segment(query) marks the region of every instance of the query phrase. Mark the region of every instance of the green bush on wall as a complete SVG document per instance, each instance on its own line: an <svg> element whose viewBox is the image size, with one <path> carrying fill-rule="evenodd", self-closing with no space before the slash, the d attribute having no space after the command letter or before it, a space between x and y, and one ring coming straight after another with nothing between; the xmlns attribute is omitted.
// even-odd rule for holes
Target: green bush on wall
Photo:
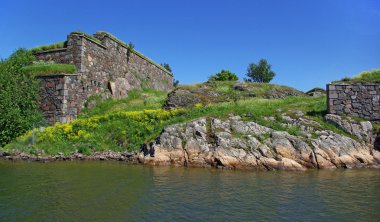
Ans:
<svg viewBox="0 0 380 222"><path fill-rule="evenodd" d="M364 71L357 75L351 78L349 77L345 77L340 80L331 82L334 84L338 84L343 83L347 84L364 83L380 83L380 69L374 69L376 70L368 71Z"/></svg>
<svg viewBox="0 0 380 222"><path fill-rule="evenodd" d="M353 80L356 81L360 81L372 83L380 83L380 69L374 69L376 70L368 71L364 71L358 75L353 77Z"/></svg>

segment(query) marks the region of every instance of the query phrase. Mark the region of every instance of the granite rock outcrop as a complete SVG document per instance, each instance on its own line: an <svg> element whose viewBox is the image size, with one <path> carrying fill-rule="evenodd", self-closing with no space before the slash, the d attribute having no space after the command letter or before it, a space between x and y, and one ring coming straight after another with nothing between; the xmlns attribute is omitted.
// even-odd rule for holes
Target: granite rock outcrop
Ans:
<svg viewBox="0 0 380 222"><path fill-rule="evenodd" d="M145 145L146 152L141 152L138 158L140 163L151 165L170 165L196 167L213 167L229 169L285 170L304 170L314 168L322 169L345 168L380 167L380 152L373 148L373 141L369 133L371 126L367 122L361 127L367 130L367 134L359 133L351 128L356 128L357 123L350 122L351 127L347 132L353 135L352 138L329 130L318 130L315 137L308 136L308 128L304 125L311 124L306 119L297 123L304 126L304 133L299 136L290 135L287 131L277 131L259 124L253 121L245 121L239 116L231 115L227 120L203 117L190 122L167 127L157 139ZM334 117L329 115L328 120Z"/></svg>

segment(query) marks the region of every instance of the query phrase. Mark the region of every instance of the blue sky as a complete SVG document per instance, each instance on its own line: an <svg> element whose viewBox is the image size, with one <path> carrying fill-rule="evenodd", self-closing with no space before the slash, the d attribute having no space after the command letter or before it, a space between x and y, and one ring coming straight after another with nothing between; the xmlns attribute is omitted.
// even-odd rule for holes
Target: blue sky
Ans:
<svg viewBox="0 0 380 222"><path fill-rule="evenodd" d="M255 0L171 0L149 1L145 0L127 1L82 1L76 0L54 1L30 1L2 0L0 10L0 58L6 58L16 49L20 47L30 48L36 46L65 40L68 33L75 30L79 30L92 34L99 30L108 31L126 42L133 42L137 50L159 63L169 63L176 78L182 83L190 83L206 81L209 76L223 69L228 69L235 73L242 79L245 75L248 64L266 57L277 75L272 82L294 87L305 91L316 86L324 87L326 83L347 76L352 76L362 71L380 68L380 0L374 0Z"/></svg>

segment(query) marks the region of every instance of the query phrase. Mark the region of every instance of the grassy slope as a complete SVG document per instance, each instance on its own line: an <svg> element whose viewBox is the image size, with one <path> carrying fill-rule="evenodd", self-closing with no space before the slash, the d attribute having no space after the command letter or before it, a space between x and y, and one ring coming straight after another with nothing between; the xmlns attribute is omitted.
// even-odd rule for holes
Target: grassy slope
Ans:
<svg viewBox="0 0 380 222"><path fill-rule="evenodd" d="M216 92L220 93L224 93L229 95L233 94L237 94L234 96L243 97L249 97L248 94L254 94L258 97L266 96L272 92L276 90L282 91L285 92L297 92L301 93L302 92L296 90L296 89L286 86L274 84L266 83L244 83L250 88L252 88L248 91L245 91L233 90L233 85L236 84L236 81L211 81L213 82L209 82L189 85L185 85L178 87L181 89L194 89L207 87L210 88Z"/></svg>
<svg viewBox="0 0 380 222"><path fill-rule="evenodd" d="M96 100L98 100L98 104L94 108L90 109L83 109L81 116L82 118L89 117L120 111L137 111L147 109L160 109L167 97L167 93L163 91L157 91L149 89L145 89L144 91L137 90L133 90L128 93L128 98L116 99L111 99L104 101L100 102L97 97L92 97Z"/></svg>
<svg viewBox="0 0 380 222"><path fill-rule="evenodd" d="M260 98L245 99L234 102L227 102L217 103L190 109L179 109L171 111L167 111L160 109L166 98L166 93L152 90L130 92L129 97L124 99L115 99L104 101L92 109L84 110L79 118L67 124L57 124L42 130L38 129L29 132L22 136L15 142L6 146L6 150L15 149L31 153L40 153L53 154L60 153L69 154L73 152L79 152L87 154L96 151L115 150L113 151L138 150L141 144L152 140L157 137L164 128L170 125L195 119L203 116L225 118L231 113L243 116L247 120L253 120L277 130L285 130L294 135L299 134L299 128L284 129L281 125L281 114L286 113L290 115L299 110L304 112L310 118L322 124L322 129L330 129L342 133L339 129L323 121L323 116L326 110L326 97L290 97L283 99L273 99L269 100ZM265 115L277 117L277 121L268 121L264 119ZM228 83L218 88L229 87Z"/></svg>

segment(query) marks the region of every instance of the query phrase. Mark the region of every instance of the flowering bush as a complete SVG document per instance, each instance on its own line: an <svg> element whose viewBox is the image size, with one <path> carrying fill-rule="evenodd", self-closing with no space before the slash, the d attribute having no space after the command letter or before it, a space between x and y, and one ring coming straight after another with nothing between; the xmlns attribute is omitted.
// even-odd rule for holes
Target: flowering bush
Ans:
<svg viewBox="0 0 380 222"><path fill-rule="evenodd" d="M69 123L58 123L53 126L49 126L42 130L38 130L30 131L18 138L18 143L22 143L36 149L40 149L44 150L48 153L54 153L63 151L74 152L88 151L88 149L96 151L107 150L135 150L139 148L141 144L155 138L162 130L169 120L174 117L184 113L184 109L178 109L170 111L158 109L153 110L131 111L124 111L101 115L88 118L79 118L74 120ZM85 144L86 149L82 148ZM30 139L33 137L37 139Z"/></svg>

